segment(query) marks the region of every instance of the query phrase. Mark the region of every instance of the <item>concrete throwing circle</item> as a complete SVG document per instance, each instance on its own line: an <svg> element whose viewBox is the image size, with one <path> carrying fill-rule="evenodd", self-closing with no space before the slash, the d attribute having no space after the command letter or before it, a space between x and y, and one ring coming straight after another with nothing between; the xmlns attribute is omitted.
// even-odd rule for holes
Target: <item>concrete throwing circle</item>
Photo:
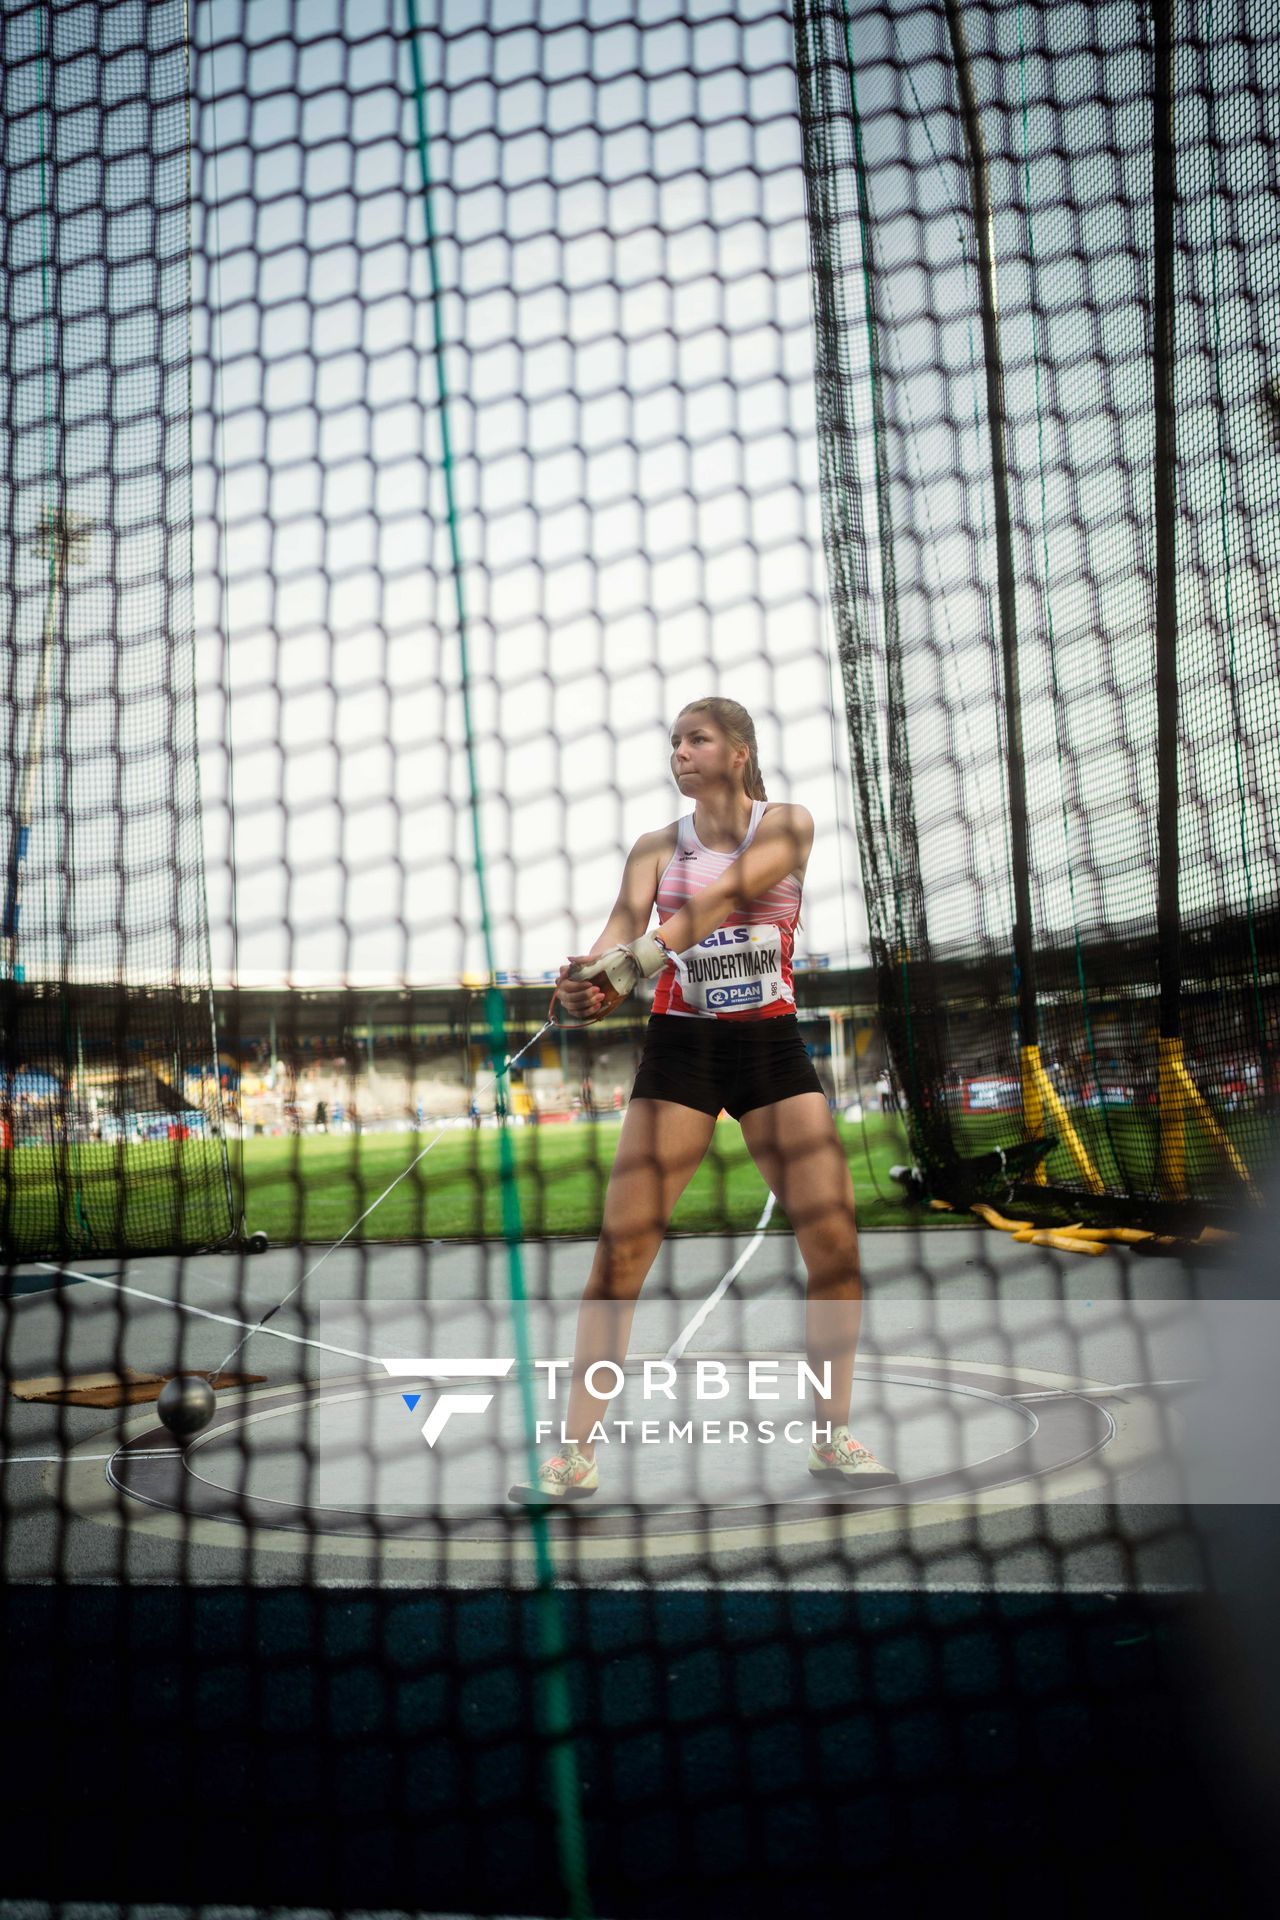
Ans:
<svg viewBox="0 0 1280 1920"><path fill-rule="evenodd" d="M1102 1383L997 1365L952 1365L885 1355L858 1368L858 1437L900 1474L898 1485L852 1492L806 1474L804 1446L711 1444L689 1448L600 1446L603 1492L590 1502L544 1510L558 1538L571 1537L573 1556L586 1560L634 1561L821 1541L889 1526L951 1520L974 1506L1024 1504L1107 1485L1127 1462L1115 1456L1120 1423L1095 1397L1109 1391ZM498 1383L485 1428L474 1419L453 1419L432 1449L407 1398L438 1389L438 1383L393 1380L379 1373L258 1391L221 1403L211 1425L183 1450L150 1413L110 1459L106 1476L116 1490L167 1518L163 1531L268 1550L385 1553L512 1564L533 1554L530 1513L507 1502L507 1483L524 1477L523 1408L517 1383ZM745 1377L748 1355L720 1355L735 1384Z"/></svg>

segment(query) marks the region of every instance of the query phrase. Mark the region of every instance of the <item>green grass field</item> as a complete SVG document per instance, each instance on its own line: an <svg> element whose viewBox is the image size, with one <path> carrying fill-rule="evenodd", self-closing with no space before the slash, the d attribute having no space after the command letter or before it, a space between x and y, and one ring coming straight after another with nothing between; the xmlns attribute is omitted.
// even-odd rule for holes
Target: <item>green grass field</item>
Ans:
<svg viewBox="0 0 1280 1920"><path fill-rule="evenodd" d="M215 1142L80 1145L62 1155L43 1147L25 1147L0 1157L0 1179L9 1178L9 1239L14 1252L59 1242L59 1222L85 1222L62 1241L102 1249L208 1243L226 1232L226 1196ZM428 1144L429 1132L254 1138L230 1144L231 1175L238 1194L243 1169L244 1213L250 1229L265 1231L273 1245L337 1241ZM498 1238L502 1228L497 1132L448 1130L358 1229L366 1241ZM599 1122L512 1129L525 1237L595 1235L620 1129L612 1117ZM672 1230L687 1232L749 1232L759 1218L767 1195L735 1124L718 1127L711 1149L676 1209ZM963 1224L970 1216L921 1211L908 1205L889 1176L889 1167L910 1157L899 1118L872 1114L863 1123L836 1122L852 1171L860 1225L866 1229ZM1156 1141L1150 1115L1113 1114L1108 1137L1090 1125L1089 1144L1105 1174L1129 1161L1140 1187L1149 1179ZM1011 1138L1010 1115L969 1116L958 1130L960 1152L974 1155ZM1200 1158L1201 1177L1216 1173L1228 1201L1238 1196L1211 1145L1188 1126L1188 1157ZM1070 1180L1074 1169L1061 1146L1048 1162L1051 1179ZM785 1231L780 1212L771 1224Z"/></svg>
<svg viewBox="0 0 1280 1920"><path fill-rule="evenodd" d="M10 1238L16 1248L56 1242L58 1221L85 1221L85 1245L164 1245L218 1237L225 1229L225 1189L215 1142L80 1145L64 1154L40 1146L24 1147L2 1158L0 1174L11 1182ZM251 1231L264 1231L274 1244L334 1242L412 1163L431 1139L430 1129L414 1133L249 1138L228 1143L232 1181ZM502 1235L499 1134L487 1127L444 1132L362 1225L358 1236L364 1240L470 1239ZM603 1197L620 1132L616 1119L512 1129L524 1235L591 1236L598 1232ZM759 1218L767 1194L735 1124L719 1126L710 1150L677 1208L672 1228L683 1232L751 1231ZM861 1126L838 1122L853 1175L862 1225L893 1226L922 1217L905 1206L888 1170L906 1156L905 1139L899 1121L875 1115Z"/></svg>
<svg viewBox="0 0 1280 1920"><path fill-rule="evenodd" d="M265 1230L273 1242L334 1240L406 1168L430 1136L413 1134L251 1139L244 1143L245 1212L251 1230ZM500 1235L502 1225L497 1133L489 1129L447 1132L365 1223L362 1232L368 1239L467 1239ZM525 1235L595 1235L619 1133L616 1121L512 1130ZM750 1231L758 1221L767 1193L734 1124L723 1124L674 1215L673 1231ZM860 1220L864 1226L896 1226L921 1217L903 1204L887 1170L905 1157L905 1139L898 1121L875 1115L861 1126L838 1122L853 1174ZM233 1173L238 1170L238 1145L231 1143Z"/></svg>
<svg viewBox="0 0 1280 1920"><path fill-rule="evenodd" d="M250 1228L265 1230L273 1242L334 1240L410 1164L430 1136L413 1134L250 1139L244 1143L245 1213ZM360 1230L367 1239L469 1239L502 1234L497 1133L456 1130L443 1134L414 1171L382 1202ZM619 1127L611 1121L512 1130L525 1235L595 1235ZM969 1222L969 1216L924 1211L905 1202L888 1169L910 1157L900 1118L872 1113L862 1123L836 1122L853 1177L860 1226L866 1229L924 1225L943 1228ZM674 1232L750 1231L759 1219L767 1192L734 1123L718 1126L710 1151L674 1212ZM1154 1155L1154 1127L1147 1115L1113 1115L1109 1142L1090 1129L1090 1146L1104 1162L1104 1148L1145 1171ZM974 1155L1009 1139L1016 1128L1009 1115L970 1116L964 1123L961 1150ZM1052 1178L1071 1180L1075 1169L1061 1146L1048 1162ZM1189 1126L1187 1150L1213 1156ZM232 1171L238 1175L239 1145L231 1143ZM782 1230L787 1224L779 1212L772 1223Z"/></svg>

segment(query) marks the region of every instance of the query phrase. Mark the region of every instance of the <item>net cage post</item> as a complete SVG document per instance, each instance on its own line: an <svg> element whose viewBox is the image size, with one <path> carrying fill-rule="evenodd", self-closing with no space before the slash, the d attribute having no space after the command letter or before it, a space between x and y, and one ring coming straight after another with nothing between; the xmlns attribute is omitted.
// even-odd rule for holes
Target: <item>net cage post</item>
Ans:
<svg viewBox="0 0 1280 1920"><path fill-rule="evenodd" d="M1031 861L1019 662L1016 576L1010 496L1005 385L1000 329L994 226L988 159L960 0L946 0L945 10L959 94L978 259L978 289L981 317L996 557L1011 874L1014 904L1013 931L1023 1122L1028 1138L1039 1139L1050 1124L1067 1148L1085 1187L1094 1194L1103 1191L1102 1178L1043 1065L1040 1044L1036 954L1031 888ZM1040 1185L1047 1179L1042 1160L1031 1176Z"/></svg>
<svg viewBox="0 0 1280 1920"><path fill-rule="evenodd" d="M1144 0L1152 30L1151 126L1153 473L1157 754L1157 959L1159 1004L1157 1092L1157 1186L1161 1199L1180 1204L1187 1199L1186 1126L1191 1115L1249 1193L1256 1194L1249 1168L1200 1091L1186 1063L1182 1031L1182 952L1180 850L1178 530L1179 494L1177 380L1177 226L1179 199L1175 121L1177 73L1177 0Z"/></svg>
<svg viewBox="0 0 1280 1920"><path fill-rule="evenodd" d="M869 195L851 24L847 9L817 0L797 0L794 39L803 147L814 310L814 354L824 538L854 796L861 823L859 839L870 940L887 1057L905 1097L903 1111L911 1153L935 1177L954 1167L956 1152L947 1103L927 1097L945 1072L946 1028L938 1000L916 821L887 446L888 431L880 341L884 327L875 228ZM863 480L855 404L854 338L864 333L874 479ZM875 737L883 713L887 738L887 782L883 783ZM877 566L871 563L868 521L873 505ZM883 648L884 692L877 684L876 655ZM852 182L854 220L849 219L843 193ZM883 630L875 629L876 588ZM856 249L847 237L856 226ZM855 290L847 303L845 281Z"/></svg>
<svg viewBox="0 0 1280 1920"><path fill-rule="evenodd" d="M1174 135L1174 0L1147 0L1153 40L1151 113L1153 273L1152 278L1152 357L1154 432L1155 675L1157 727L1157 949L1159 997L1158 1126L1158 1184L1162 1197L1180 1202L1186 1194L1180 954L1177 627L1176 211L1177 187Z"/></svg>

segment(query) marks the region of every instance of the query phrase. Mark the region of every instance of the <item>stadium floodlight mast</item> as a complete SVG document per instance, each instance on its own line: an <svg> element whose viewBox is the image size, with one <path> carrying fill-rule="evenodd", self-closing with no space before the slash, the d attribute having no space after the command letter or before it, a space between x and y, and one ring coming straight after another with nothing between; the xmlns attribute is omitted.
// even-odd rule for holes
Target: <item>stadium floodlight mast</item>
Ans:
<svg viewBox="0 0 1280 1920"><path fill-rule="evenodd" d="M997 583L1004 706L1006 774L1014 903L1013 942L1017 981L1021 1082L1024 1127L1031 1138L1041 1137L1050 1121L1089 1192L1102 1193L1105 1185L1044 1067L1040 1054L1025 762L1019 677L1016 587L1006 439L1007 415L1000 338L992 205L987 154L959 0L946 0L946 14L957 78L978 253L978 289L981 312L996 549ZM1031 1177L1043 1185L1047 1178L1041 1161Z"/></svg>
<svg viewBox="0 0 1280 1920"><path fill-rule="evenodd" d="M68 567L83 563L92 530L89 522L58 507L45 507L33 539L48 566L48 588L45 603L40 657L30 721L22 761L5 874L3 918L0 927L3 943L3 981L10 990L25 982L25 968L20 955L20 920L23 871L31 839L58 640L63 628L64 588ZM78 1234L89 1237L82 1192L78 1156L74 1154L74 1168L69 1186L61 1161L55 1175L63 1218L73 1211ZM0 1135L7 1144L17 1140L12 1103L16 1060L6 1059L4 1079L4 1111L0 1115ZM19 1024L6 1007L4 1024L9 1036L17 1034ZM70 1138L71 1122L67 1108L63 1108L63 1139Z"/></svg>
<svg viewBox="0 0 1280 1920"><path fill-rule="evenodd" d="M60 508L45 508L33 538L49 567L40 659L30 723L22 763L6 872L3 931L5 978L16 983L26 978L19 954L19 928L22 874L30 842L37 782L42 758L57 639L62 625L63 591L67 569L83 562L92 530L89 522Z"/></svg>

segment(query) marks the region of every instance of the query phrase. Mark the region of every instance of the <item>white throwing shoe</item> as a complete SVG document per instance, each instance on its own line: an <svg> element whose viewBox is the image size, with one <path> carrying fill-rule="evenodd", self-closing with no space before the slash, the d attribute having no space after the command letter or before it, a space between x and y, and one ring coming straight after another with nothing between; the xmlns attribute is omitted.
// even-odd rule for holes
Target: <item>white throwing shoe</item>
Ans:
<svg viewBox="0 0 1280 1920"><path fill-rule="evenodd" d="M847 1485L862 1488L898 1484L898 1475L881 1464L870 1451L855 1440L846 1425L834 1430L830 1442L811 1446L808 1458L808 1472L815 1477L839 1476Z"/></svg>
<svg viewBox="0 0 1280 1920"><path fill-rule="evenodd" d="M575 1501L588 1498L599 1490L598 1466L595 1460L588 1460L575 1446L571 1445L541 1463L534 1483L518 1483L509 1489L509 1499L520 1504L533 1505Z"/></svg>

